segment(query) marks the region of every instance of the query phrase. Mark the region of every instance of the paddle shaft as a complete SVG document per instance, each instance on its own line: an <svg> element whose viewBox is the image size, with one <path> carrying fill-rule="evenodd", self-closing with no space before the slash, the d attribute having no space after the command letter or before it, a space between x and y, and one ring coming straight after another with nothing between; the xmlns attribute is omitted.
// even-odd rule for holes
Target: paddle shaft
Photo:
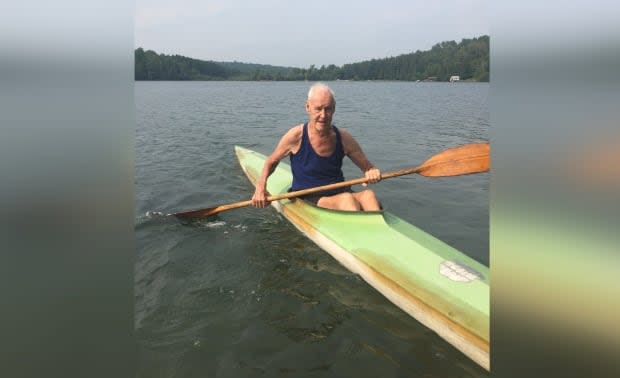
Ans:
<svg viewBox="0 0 620 378"><path fill-rule="evenodd" d="M268 196L266 200L270 202L274 201L299 197L320 192L327 190L331 190L359 184L367 183L369 181L365 177L327 185L274 195ZM229 210L250 206L252 205L252 200L243 201L217 206L212 208L195 210L172 214L178 217L187 218L200 218L209 216ZM393 172L386 174L382 174L382 179L404 175L415 172L404 172L409 170L405 170Z"/></svg>
<svg viewBox="0 0 620 378"><path fill-rule="evenodd" d="M381 174L381 180L416 173L431 177L455 176L474 173L485 172L489 170L489 146L487 142L478 144L471 144L449 149L428 159L421 166ZM337 183L269 196L266 198L269 202L293 198L354 185L368 183L368 178L363 177ZM252 200L247 200L214 207L175 213L171 215L183 218L203 218L229 210L245 207L252 205Z"/></svg>

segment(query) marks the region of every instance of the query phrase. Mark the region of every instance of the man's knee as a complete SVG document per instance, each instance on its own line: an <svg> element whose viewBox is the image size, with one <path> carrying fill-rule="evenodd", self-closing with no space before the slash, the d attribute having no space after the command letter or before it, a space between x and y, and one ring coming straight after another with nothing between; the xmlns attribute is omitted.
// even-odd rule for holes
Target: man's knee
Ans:
<svg viewBox="0 0 620 378"><path fill-rule="evenodd" d="M361 210L361 207L359 202L354 196L352 193L343 193L340 198L339 201L339 206L340 210L353 211L357 211Z"/></svg>
<svg viewBox="0 0 620 378"><path fill-rule="evenodd" d="M363 204L369 204L378 203L378 199L373 190L369 189L367 189L363 191L358 193L357 197L359 201Z"/></svg>
<svg viewBox="0 0 620 378"><path fill-rule="evenodd" d="M369 211L374 211L381 210L382 208L380 203L373 190L367 189L358 193L358 199L362 209Z"/></svg>
<svg viewBox="0 0 620 378"><path fill-rule="evenodd" d="M360 192L360 196L365 199L375 199L376 201L376 196L373 190L369 189L365 189L364 191Z"/></svg>
<svg viewBox="0 0 620 378"><path fill-rule="evenodd" d="M357 211L361 210L361 206L359 202L352 193L345 192L334 196L327 197L323 197L318 201L317 206L336 210L351 211Z"/></svg>

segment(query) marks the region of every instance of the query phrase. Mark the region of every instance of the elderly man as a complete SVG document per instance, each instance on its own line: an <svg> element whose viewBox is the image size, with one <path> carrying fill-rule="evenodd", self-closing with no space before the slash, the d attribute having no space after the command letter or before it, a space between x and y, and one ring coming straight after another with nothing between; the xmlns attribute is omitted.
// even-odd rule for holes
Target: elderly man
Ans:
<svg viewBox="0 0 620 378"><path fill-rule="evenodd" d="M291 191L295 191L345 181L341 167L344 156L348 156L363 172L370 183L377 183L381 178L380 170L370 163L359 145L349 132L332 125L332 120L336 107L334 92L325 84L317 83L310 88L305 106L309 117L308 122L295 126L285 133L265 163L254 194L251 200L254 206L262 208L268 205L266 187L268 178L283 158L289 155L293 176ZM349 211L380 211L380 205L373 190L367 189L356 193L349 187L304 196L304 199L324 208Z"/></svg>

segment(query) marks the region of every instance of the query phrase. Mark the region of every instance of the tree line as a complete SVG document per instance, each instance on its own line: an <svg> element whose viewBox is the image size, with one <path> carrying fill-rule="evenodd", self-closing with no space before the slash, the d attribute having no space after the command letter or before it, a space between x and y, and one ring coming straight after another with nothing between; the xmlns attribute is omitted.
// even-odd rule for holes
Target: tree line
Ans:
<svg viewBox="0 0 620 378"><path fill-rule="evenodd" d="M428 50L379 59L375 59L338 66L332 64L318 68L312 65L308 68L285 67L237 62L225 62L205 61L177 55L156 54L153 50L135 49L135 80L265 80L286 81L307 80L311 81L350 80L448 81L451 76L458 75L460 80L489 81L489 35L475 38L462 39L460 43L449 41L438 43Z"/></svg>

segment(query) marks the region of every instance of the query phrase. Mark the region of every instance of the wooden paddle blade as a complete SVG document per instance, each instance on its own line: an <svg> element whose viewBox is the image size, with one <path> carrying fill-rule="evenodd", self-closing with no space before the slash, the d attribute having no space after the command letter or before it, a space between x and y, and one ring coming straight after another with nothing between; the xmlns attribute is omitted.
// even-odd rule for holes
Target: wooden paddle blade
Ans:
<svg viewBox="0 0 620 378"><path fill-rule="evenodd" d="M210 208L200 209L187 211L183 212L179 212L172 214L178 218L203 218L208 217L215 214L213 211L218 208L216 207L212 207Z"/></svg>
<svg viewBox="0 0 620 378"><path fill-rule="evenodd" d="M475 144L469 144L448 149L430 158L418 167L417 173L424 176L431 177L456 176L484 172L490 171L490 147L489 143L477 143Z"/></svg>
<svg viewBox="0 0 620 378"><path fill-rule="evenodd" d="M248 206L252 204L251 200L244 201L223 205L207 208L179 212L172 214L178 218L206 218L228 210L244 207Z"/></svg>

